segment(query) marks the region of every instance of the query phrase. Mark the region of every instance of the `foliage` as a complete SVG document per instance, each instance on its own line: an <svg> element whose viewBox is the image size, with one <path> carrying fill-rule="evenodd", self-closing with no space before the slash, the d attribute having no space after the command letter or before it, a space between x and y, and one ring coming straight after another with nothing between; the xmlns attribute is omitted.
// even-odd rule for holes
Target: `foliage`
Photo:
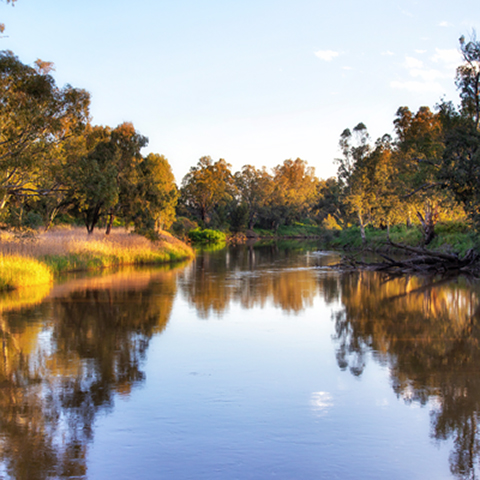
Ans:
<svg viewBox="0 0 480 480"><path fill-rule="evenodd" d="M51 279L53 273L57 274L68 271L89 270L131 264L139 265L148 264L161 264L185 260L193 257L193 250L187 245L165 232L160 232L156 241L152 242L141 236L127 233L123 230L115 231L109 236L100 233L87 235L78 229L59 229L40 234L33 238L26 238L3 233L0 244L0 271L4 272L0 277L8 279L0 282L0 289L10 285L13 289L25 285L45 283L43 279L37 272L48 271Z"/></svg>
<svg viewBox="0 0 480 480"><path fill-rule="evenodd" d="M309 215L316 201L316 197L318 182L313 168L308 166L306 161L297 158L296 160L286 160L280 165L274 168L273 189L271 203L275 204L275 208L272 216L274 224L276 228L283 223L290 224L303 218Z"/></svg>
<svg viewBox="0 0 480 480"><path fill-rule="evenodd" d="M211 214L215 208L224 205L233 198L235 191L235 187L229 165L223 158L214 163L210 157L202 157L184 178L182 182L182 196L183 202L193 215L197 215L204 225L209 223Z"/></svg>
<svg viewBox="0 0 480 480"><path fill-rule="evenodd" d="M186 237L187 233L192 230L198 227L197 223L191 220L186 217L177 217L174 223L172 224L171 229L176 236L182 238Z"/></svg>
<svg viewBox="0 0 480 480"><path fill-rule="evenodd" d="M462 113L472 120L476 129L480 129L480 42L476 38L475 32L473 32L471 40L467 42L464 36L461 36L459 40L461 52L465 63L457 68L456 79L456 85L460 92Z"/></svg>
<svg viewBox="0 0 480 480"><path fill-rule="evenodd" d="M226 242L226 235L222 232L216 230L208 229L202 229L199 227L189 231L188 236L191 242L195 244L221 244Z"/></svg>
<svg viewBox="0 0 480 480"><path fill-rule="evenodd" d="M462 122L460 125L448 132L446 139L446 146L443 158L442 172L441 173L445 183L458 201L463 205L477 228L480 224L480 133L471 122Z"/></svg>
<svg viewBox="0 0 480 480"><path fill-rule="evenodd" d="M264 208L268 203L273 190L273 177L267 172L265 167L258 169L251 165L245 165L240 172L236 172L234 176L235 185L238 193L239 202L245 212L247 227L251 230L259 218Z"/></svg>
<svg viewBox="0 0 480 480"><path fill-rule="evenodd" d="M342 230L341 226L337 223L336 219L330 214L328 214L325 218L322 223L322 225L325 229L332 230Z"/></svg>
<svg viewBox="0 0 480 480"><path fill-rule="evenodd" d="M12 52L0 52L0 86L2 93L0 116L0 222L13 228L37 227L42 223L46 230L59 218L76 223L82 221L91 235L97 226L106 226L107 235L114 225L123 225L152 239L158 238L162 229L171 228L177 235L184 236L198 226L241 234L248 229L270 231L272 235L328 235L335 238L350 225L358 226L362 243L368 242L374 232L385 232L387 239L397 225L419 226L424 244L434 242L439 222L469 220L476 230L480 224L480 96L480 45L473 33L469 41L459 38L463 62L458 68L455 81L461 98L459 110L443 99L433 110L424 105L415 112L404 106L399 108L394 119L394 136L384 135L374 141L362 122L340 134L337 178L317 179L313 168L300 158L285 160L270 171L247 164L236 174L223 158L215 162L208 156L201 157L184 178L180 190L176 186L168 160L162 155L151 153L144 157L141 152L149 140L127 121L114 128L91 124L89 114L90 97L86 91L68 86L58 87L52 75L53 64L38 59L33 66L23 64ZM183 218L175 221L176 214Z"/></svg>
<svg viewBox="0 0 480 480"><path fill-rule="evenodd" d="M44 62L37 61L36 67L25 66L12 52L4 51L0 54L0 88L2 92L0 115L0 208L4 208L8 201L13 197L20 199L35 195L46 195L57 188L53 173L57 167L64 159L64 147L76 136L81 135L88 120L90 97L86 91L68 86L59 89Z"/></svg>
<svg viewBox="0 0 480 480"><path fill-rule="evenodd" d="M123 210L126 219L131 220L137 231L148 230L153 231L169 229L175 218L175 209L178 198L178 192L170 166L164 155L150 154L141 160L136 167L136 176L135 181L131 183L128 194L125 198Z"/></svg>
<svg viewBox="0 0 480 480"><path fill-rule="evenodd" d="M7 290L40 285L52 283L53 277L51 269L44 264L35 259L30 258L17 255L6 255L0 254L0 290Z"/></svg>

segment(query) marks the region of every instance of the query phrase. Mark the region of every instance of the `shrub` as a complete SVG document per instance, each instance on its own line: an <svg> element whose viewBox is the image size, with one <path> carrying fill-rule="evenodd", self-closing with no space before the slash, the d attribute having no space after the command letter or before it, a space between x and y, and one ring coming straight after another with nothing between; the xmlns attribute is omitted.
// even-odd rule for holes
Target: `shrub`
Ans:
<svg viewBox="0 0 480 480"><path fill-rule="evenodd" d="M340 230L342 229L335 218L330 214L328 214L326 218L322 221L322 225L325 229L330 230Z"/></svg>
<svg viewBox="0 0 480 480"><path fill-rule="evenodd" d="M188 232L188 236L191 242L195 244L211 244L226 243L226 235L222 232L216 230L208 229L202 229L199 227L196 228Z"/></svg>

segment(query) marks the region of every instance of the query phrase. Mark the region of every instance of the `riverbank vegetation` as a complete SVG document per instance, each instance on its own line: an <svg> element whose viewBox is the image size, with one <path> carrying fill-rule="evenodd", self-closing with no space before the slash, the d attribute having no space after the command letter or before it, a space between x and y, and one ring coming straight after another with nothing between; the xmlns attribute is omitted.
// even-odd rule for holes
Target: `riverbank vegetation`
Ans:
<svg viewBox="0 0 480 480"><path fill-rule="evenodd" d="M215 162L209 157L203 157L183 179L177 210L184 216L200 224L233 232L246 231L258 236L317 236L333 246L357 247L388 245L390 240L460 252L479 247L480 208L480 43L473 33L469 41L461 36L459 47L463 60L457 69L455 82L460 94L460 104L456 106L443 98L435 107L422 106L415 112L404 106L399 107L393 120L393 134L386 134L376 140L371 139L365 124L360 122L351 129L347 128L341 133L339 141L340 157L335 160L338 166L338 176L324 180L316 177L313 169L303 159L286 160L271 171L246 164L240 172L233 173L223 158Z"/></svg>
<svg viewBox="0 0 480 480"><path fill-rule="evenodd" d="M55 270L98 267L123 263L145 263L155 259L175 257L177 253L117 253L113 246L96 245L92 237L101 227L108 238L116 225L129 229L153 241L162 242L162 231L169 230L187 241L204 242L231 236L237 239L252 237L318 237L335 246L371 245L389 239L462 251L470 244L478 245L477 235L480 225L480 43L473 32L469 40L461 37L459 46L463 61L458 67L455 82L460 94L459 106L443 99L433 107L424 106L413 112L406 106L399 107L393 120L393 134L386 134L375 140L371 139L364 123L346 129L340 134L337 177L320 180L306 161L299 158L285 160L270 171L248 164L235 173L225 159L214 160L208 156L201 157L177 186L168 160L159 153L141 154L148 141L129 121L113 127L92 124L90 120L90 94L83 89L56 85L52 64L38 59L33 66L23 64L11 51L0 51L0 87L2 91L2 108L0 112L0 227L7 229L41 229L46 232L58 224L82 225L92 238L80 252L72 252L61 260L54 255L46 257Z"/></svg>
<svg viewBox="0 0 480 480"><path fill-rule="evenodd" d="M66 272L92 270L123 265L149 265L169 263L183 260L194 257L193 250L187 245L166 232L160 233L154 242L142 236L129 233L123 229L113 229L108 236L100 232L88 234L81 228L68 228L56 229L36 235L15 235L4 231L0 237L0 290L51 283L55 275Z"/></svg>

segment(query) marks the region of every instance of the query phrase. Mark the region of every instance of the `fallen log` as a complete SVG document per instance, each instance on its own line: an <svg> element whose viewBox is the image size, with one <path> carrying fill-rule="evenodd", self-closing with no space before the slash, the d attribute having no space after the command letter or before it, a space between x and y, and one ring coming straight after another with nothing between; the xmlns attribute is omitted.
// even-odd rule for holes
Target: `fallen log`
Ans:
<svg viewBox="0 0 480 480"><path fill-rule="evenodd" d="M389 241L390 245L403 253L408 252L408 256L400 259L392 257L382 253L378 254L385 260L380 262L364 262L356 259L352 256L343 257L341 262L331 267L346 270L357 270L361 269L375 271L379 271L395 275L412 274L441 275L460 274L466 274L474 276L480 276L480 257L479 253L472 249L468 250L463 256L453 253L449 253L434 251L421 247L412 247L407 245L399 244Z"/></svg>

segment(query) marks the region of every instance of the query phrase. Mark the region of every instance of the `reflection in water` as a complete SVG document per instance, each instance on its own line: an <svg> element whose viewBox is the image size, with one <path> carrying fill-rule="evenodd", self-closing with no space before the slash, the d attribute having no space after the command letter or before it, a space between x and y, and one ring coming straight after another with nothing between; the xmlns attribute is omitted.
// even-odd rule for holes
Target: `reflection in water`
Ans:
<svg viewBox="0 0 480 480"><path fill-rule="evenodd" d="M480 408L480 294L478 285L470 285L464 280L450 282L412 277L394 278L371 272L343 274L319 268L336 260L333 256L270 246L259 248L232 248L227 251L205 252L183 270L124 271L89 279L82 278L48 289L14 294L0 299L0 331L2 338L2 357L0 363L0 477L30 480L64 477L87 478L87 448L93 437L94 422L100 411L111 409L117 395L128 396L135 386L144 382L143 361L152 336L163 331L170 317L177 288L201 318L224 314L232 304L246 309L270 306L295 314L313 307L317 295L334 310L336 356L339 367L361 379L370 358L389 368L393 390L404 402L429 406L431 410L431 435L437 440L451 439L454 445L450 457L451 472L458 478L474 478L479 469L480 437L477 431ZM317 419L328 416L336 409L332 389L323 386L309 396L309 404Z"/></svg>
<svg viewBox="0 0 480 480"><path fill-rule="evenodd" d="M238 303L244 308L264 307L267 301L287 312L297 313L313 305L313 300L319 291L316 275L313 268L319 261L316 256L284 249L280 249L275 245L258 248L231 248L226 256L224 252L208 253L198 257L185 272L181 287L190 304L194 306L202 318L207 318L212 313L219 315L226 311L231 303ZM332 272L325 279L323 290L326 299L335 299L338 295L337 275Z"/></svg>
<svg viewBox="0 0 480 480"><path fill-rule="evenodd" d="M429 400L433 407L431 419L432 435L437 440L453 439L455 447L450 457L451 472L458 478L476 478L479 468L480 438L478 434L478 417L480 410L480 379L478 372L480 361L479 339L480 299L477 286L468 285L464 279L455 283L410 277L394 278L370 272L362 272L341 276L341 301L344 307L335 314L335 320L338 364L343 369L349 368L354 375L361 375L366 365L366 360L370 351L378 362L389 366L393 388L397 395L409 403L416 402L424 406Z"/></svg>
<svg viewBox="0 0 480 480"><path fill-rule="evenodd" d="M19 480L29 480L64 477L84 478L86 474L86 449L93 436L93 425L97 411L112 407L114 394L128 395L132 387L144 379L141 364L150 339L154 333L162 331L168 321L176 291L176 273L172 271L142 273L136 278L133 274L110 276L107 282L111 288L96 288L94 283L78 282L57 300L53 291L50 300L36 307L30 307L19 312L6 307L1 316L2 334L2 360L0 364L0 458L3 469L0 473Z"/></svg>

